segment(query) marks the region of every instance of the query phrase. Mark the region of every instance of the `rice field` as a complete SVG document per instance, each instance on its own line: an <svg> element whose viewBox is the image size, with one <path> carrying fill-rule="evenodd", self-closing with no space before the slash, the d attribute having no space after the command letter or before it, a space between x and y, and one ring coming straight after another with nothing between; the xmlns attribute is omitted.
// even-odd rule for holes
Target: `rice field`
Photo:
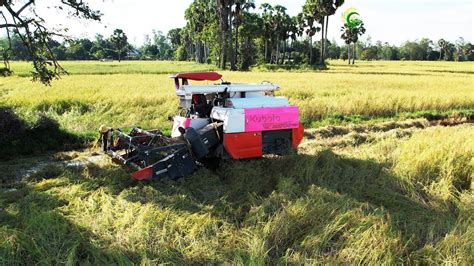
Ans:
<svg viewBox="0 0 474 266"><path fill-rule="evenodd" d="M303 120L307 126L390 118L427 113L462 111L471 112L474 108L474 64L470 62L463 63L443 62L361 62L354 67L350 67L339 61L333 61L328 71L288 72L222 72L225 80L233 82L257 82L268 81L278 84L282 87L280 94L287 96L293 104L300 106ZM185 71L210 70L212 66L189 63L135 62L110 63L106 62L65 62L64 66L70 71L70 75L56 81L49 87L30 82L29 78L17 76L3 79L0 88L1 97L0 104L14 106L18 111L26 116L32 116L32 112L44 112L58 120L63 127L78 132L88 131L95 132L98 124L107 124L114 127L132 127L138 124L146 128L169 127L168 116L176 113L178 100L174 95L174 83L168 77L170 73ZM19 63L12 66L16 73L26 73L26 63Z"/></svg>
<svg viewBox="0 0 474 266"><path fill-rule="evenodd" d="M472 123L474 108L474 64L441 62L360 62L354 67L334 60L326 71L222 72L225 79L234 82L253 82L270 81L282 85L279 94L289 97L291 102L300 106L306 127L305 138L297 154L256 160L221 162L217 169L202 168L191 176L176 181L160 180L149 183L138 183L131 180L127 172L100 154L100 149L91 143L84 149L15 158L0 163L0 264L209 264L440 264L473 265L474 261L474 130ZM172 81L167 78L168 73L214 69L210 66L187 63L151 62L63 62L70 74L46 87L29 81L27 63L13 63L16 76L0 79L0 105L11 107L32 126L43 115L56 119L60 128L74 135L95 133L100 124L126 128L139 125L145 128L170 127L167 116L175 114L177 104Z"/></svg>

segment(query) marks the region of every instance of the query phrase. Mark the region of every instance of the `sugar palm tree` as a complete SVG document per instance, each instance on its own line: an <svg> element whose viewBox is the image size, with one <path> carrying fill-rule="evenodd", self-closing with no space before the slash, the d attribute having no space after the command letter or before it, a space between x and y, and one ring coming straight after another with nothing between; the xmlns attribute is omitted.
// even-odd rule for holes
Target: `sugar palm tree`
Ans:
<svg viewBox="0 0 474 266"><path fill-rule="evenodd" d="M326 57L326 44L328 39L327 34L328 34L329 20L330 16L334 15L336 13L337 9L343 5L345 1L343 0L331 0L329 1L325 1L325 5L326 17L324 35L324 41L322 41L323 46L322 51L323 49L323 62L322 60L323 64Z"/></svg>
<svg viewBox="0 0 474 266"><path fill-rule="evenodd" d="M364 34L366 30L363 23L361 23L361 24L355 27L349 27L346 23L341 29L342 33L341 37L345 42L348 46L348 58L349 64L351 64L351 53L350 51L352 47L352 64L355 64L356 50L356 45L360 36Z"/></svg>
<svg viewBox="0 0 474 266"><path fill-rule="evenodd" d="M235 35L235 40L234 61L234 66L238 65L237 64L237 58L239 47L239 27L242 25L244 16L243 15L244 12L248 12L248 10L252 8L252 9L256 7L255 5L255 1L253 0L236 0L235 3L235 7L233 15L234 17L234 22L236 37Z"/></svg>
<svg viewBox="0 0 474 266"><path fill-rule="evenodd" d="M317 21L321 26L321 34L320 57L320 65L325 65L325 51L327 36L328 27L329 21L329 17L335 14L336 10L344 4L344 0L307 0L303 9L306 15L312 17L314 21Z"/></svg>
<svg viewBox="0 0 474 266"><path fill-rule="evenodd" d="M439 60L442 60L443 51L445 50L447 42L443 39L441 39L438 41L438 45L440 49L440 55Z"/></svg>
<svg viewBox="0 0 474 266"><path fill-rule="evenodd" d="M261 10L262 8L263 29L264 33L264 62L267 63L268 61L268 52L269 40L271 36L272 32L272 25L274 10L273 6L267 3L263 3L260 7Z"/></svg>
<svg viewBox="0 0 474 266"><path fill-rule="evenodd" d="M226 69L228 53L228 43L230 27L229 26L229 17L231 13L231 8L233 1L231 0L216 0L218 17L219 17L219 23L221 35L221 51L220 66L222 69Z"/></svg>

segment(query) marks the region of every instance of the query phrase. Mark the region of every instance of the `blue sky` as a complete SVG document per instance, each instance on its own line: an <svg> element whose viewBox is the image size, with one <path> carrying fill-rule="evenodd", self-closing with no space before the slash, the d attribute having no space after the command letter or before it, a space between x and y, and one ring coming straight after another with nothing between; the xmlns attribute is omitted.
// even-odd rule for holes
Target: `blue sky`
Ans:
<svg viewBox="0 0 474 266"><path fill-rule="evenodd" d="M331 17L329 33L329 38L340 42L341 12L349 7L356 7L359 11L367 29L366 38L369 34L374 42L378 40L395 44L399 44L407 40L413 40L427 37L436 40L444 38L453 42L461 36L467 41L474 42L474 28L473 22L474 10L473 0L346 0L344 5L335 16ZM145 34L151 33L152 29L157 29L165 32L173 28L185 26L184 11L193 0L176 0L172 1L156 0L106 0L102 1L89 1L93 7L99 8L104 14L102 24L66 19L61 16L57 16L56 11L49 9L41 8L39 13L50 21L51 27L60 24L68 26L70 34L77 37L93 37L96 32L107 36L116 28L122 28L129 37L130 41L135 44L142 44ZM290 15L294 15L301 11L301 7L306 0L256 0L257 5L266 2L274 5L279 4L287 7ZM58 0L43 0L47 3L53 3Z"/></svg>

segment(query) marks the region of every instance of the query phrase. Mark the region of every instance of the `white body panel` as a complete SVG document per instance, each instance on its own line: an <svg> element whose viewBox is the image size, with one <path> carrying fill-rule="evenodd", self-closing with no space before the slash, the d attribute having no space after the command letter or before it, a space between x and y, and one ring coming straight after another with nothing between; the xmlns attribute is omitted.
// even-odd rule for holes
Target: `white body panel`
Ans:
<svg viewBox="0 0 474 266"><path fill-rule="evenodd" d="M238 109L218 107L214 107L211 113L211 118L217 120L224 122L223 129L224 133L238 133L245 132L245 113L244 109Z"/></svg>
<svg viewBox="0 0 474 266"><path fill-rule="evenodd" d="M181 136L181 134L179 131L179 127L187 128L191 127L197 130L198 130L204 127L209 124L209 119L205 118L197 118L191 119L193 118L187 118L179 116L175 116L172 130L171 135L172 138L176 138Z"/></svg>
<svg viewBox="0 0 474 266"><path fill-rule="evenodd" d="M283 107L290 106L289 102L288 101L285 97L272 97L260 96L262 97L246 98L232 98L231 100L233 108L237 109L250 108L255 108L276 107Z"/></svg>
<svg viewBox="0 0 474 266"><path fill-rule="evenodd" d="M183 96L191 98L193 94L201 94L218 93L222 93L227 90L228 93L237 92L251 92L272 91L276 91L280 89L279 85L268 83L261 84L240 84L218 85L182 85L179 90L175 91L178 96Z"/></svg>

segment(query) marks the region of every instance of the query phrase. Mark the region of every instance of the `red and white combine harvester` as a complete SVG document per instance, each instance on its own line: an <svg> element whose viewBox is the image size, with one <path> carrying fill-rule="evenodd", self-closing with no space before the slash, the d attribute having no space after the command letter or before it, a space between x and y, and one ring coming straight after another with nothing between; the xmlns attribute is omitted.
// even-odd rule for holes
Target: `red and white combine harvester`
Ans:
<svg viewBox="0 0 474 266"><path fill-rule="evenodd" d="M164 177L175 179L191 174L201 163L213 159L243 159L258 158L268 154L285 155L296 149L303 138L304 130L299 118L299 108L291 105L285 97L275 97L274 92L280 89L278 85L269 83L253 84L234 84L222 81L222 75L215 72L204 73L182 73L171 76L175 81L176 93L180 100L180 110L178 115L173 118L174 122L171 137L164 136L160 130L151 130L147 131L137 128L133 129L130 134L125 134L119 129L101 127L101 132L104 151L112 157L115 162L133 167L136 171L131 176L137 180L148 180ZM218 85L189 85L190 80L195 81L221 81Z"/></svg>

